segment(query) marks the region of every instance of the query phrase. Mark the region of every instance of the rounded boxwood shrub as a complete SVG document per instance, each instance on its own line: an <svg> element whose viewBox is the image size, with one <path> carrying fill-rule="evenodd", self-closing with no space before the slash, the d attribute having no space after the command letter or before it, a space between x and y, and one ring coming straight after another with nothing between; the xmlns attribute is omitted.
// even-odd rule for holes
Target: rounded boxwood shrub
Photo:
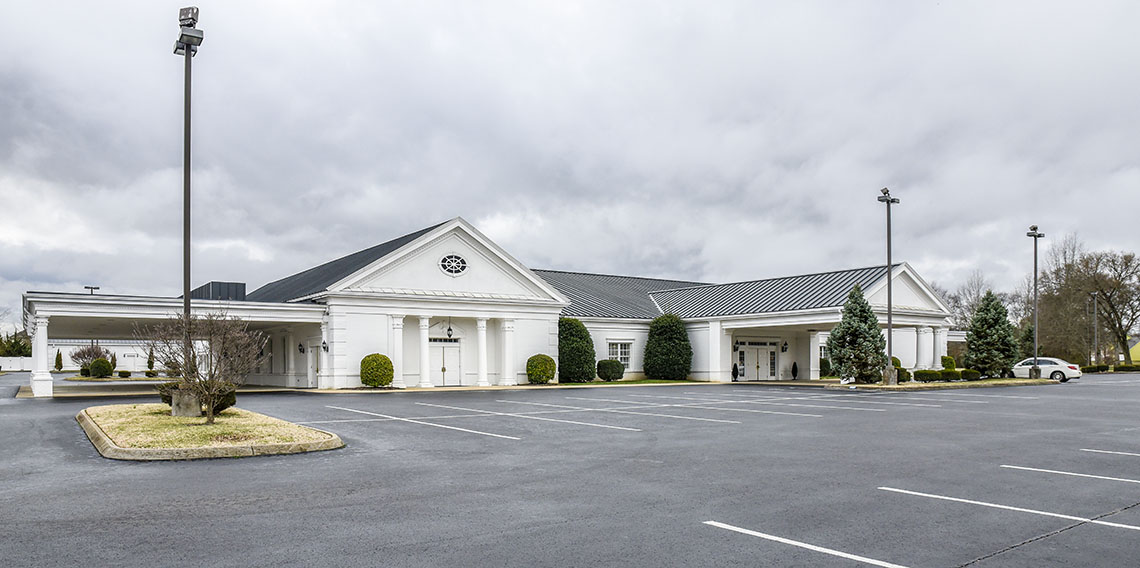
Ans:
<svg viewBox="0 0 1140 568"><path fill-rule="evenodd" d="M682 380L687 378L691 370L692 358L692 348L682 319L674 314L665 314L656 318L650 323L645 351L643 368L647 378L651 379Z"/></svg>
<svg viewBox="0 0 1140 568"><path fill-rule="evenodd" d="M160 396L161 402L169 406L172 404L172 397L171 393L173 390L178 388L179 382L177 381L168 381L154 386L155 387Z"/></svg>
<svg viewBox="0 0 1140 568"><path fill-rule="evenodd" d="M941 380L943 374L939 371L931 370L916 370L914 373L915 380L922 382L931 382Z"/></svg>
<svg viewBox="0 0 1140 568"><path fill-rule="evenodd" d="M953 370L957 368L956 362L952 356L945 355L941 357L941 363L943 368Z"/></svg>
<svg viewBox="0 0 1140 568"><path fill-rule="evenodd" d="M236 391L231 391L218 399L213 409L213 414L216 415L236 404Z"/></svg>
<svg viewBox="0 0 1140 568"><path fill-rule="evenodd" d="M110 377L113 372L113 368L111 364L107 359L101 357L94 360L90 365L90 375L97 378L103 378Z"/></svg>
<svg viewBox="0 0 1140 568"><path fill-rule="evenodd" d="M149 378L154 378L158 376L158 372L154 370L150 369L149 369L145 371L145 376Z"/></svg>
<svg viewBox="0 0 1140 568"><path fill-rule="evenodd" d="M394 375L394 369L391 361L387 356L376 353L365 356L361 361L360 366L360 377L362 384L374 387L381 387L391 385Z"/></svg>
<svg viewBox="0 0 1140 568"><path fill-rule="evenodd" d="M909 382L912 378L911 373L906 369L902 367L896 367L897 381L900 383L905 382Z"/></svg>
<svg viewBox="0 0 1140 568"><path fill-rule="evenodd" d="M900 359L897 357L892 356L891 359L892 365L897 368L898 368L902 367Z"/></svg>
<svg viewBox="0 0 1140 568"><path fill-rule="evenodd" d="M594 344L589 332L579 319L571 318L560 318L558 339L559 355L558 379L562 383L577 383L592 382L596 374Z"/></svg>
<svg viewBox="0 0 1140 568"><path fill-rule="evenodd" d="M81 366L80 371L80 376L87 377L91 376L90 375L90 370L89 366L84 365L86 366Z"/></svg>
<svg viewBox="0 0 1140 568"><path fill-rule="evenodd" d="M604 359L597 362L597 375L604 381L615 381L619 380L623 377L625 368L623 364L619 361L610 359Z"/></svg>
<svg viewBox="0 0 1140 568"><path fill-rule="evenodd" d="M953 381L962 379L962 374L955 369L951 368L940 370L941 380L946 381Z"/></svg>
<svg viewBox="0 0 1140 568"><path fill-rule="evenodd" d="M131 377L131 371L126 370L122 370L118 372L118 374L120 378L127 378Z"/></svg>
<svg viewBox="0 0 1140 568"><path fill-rule="evenodd" d="M819 361L820 376L822 377L831 376L831 367L830 360L822 357Z"/></svg>
<svg viewBox="0 0 1140 568"><path fill-rule="evenodd" d="M981 379L981 372L973 369L965 369L960 372L962 379L969 381L975 381Z"/></svg>
<svg viewBox="0 0 1140 568"><path fill-rule="evenodd" d="M526 370L529 384L547 384L554 378L556 370L556 365L554 360L551 356L544 354L536 354L527 359Z"/></svg>

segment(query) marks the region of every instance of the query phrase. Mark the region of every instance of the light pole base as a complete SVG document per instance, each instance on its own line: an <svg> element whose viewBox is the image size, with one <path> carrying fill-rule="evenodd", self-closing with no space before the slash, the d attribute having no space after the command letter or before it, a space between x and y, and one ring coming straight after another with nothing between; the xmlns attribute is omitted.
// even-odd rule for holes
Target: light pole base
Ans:
<svg viewBox="0 0 1140 568"><path fill-rule="evenodd" d="M1029 378L1033 379L1037 379L1041 378L1041 368L1035 365L1030 368Z"/></svg>
<svg viewBox="0 0 1140 568"><path fill-rule="evenodd" d="M883 383L886 385L897 385L897 369L891 365L890 367L884 370L884 376Z"/></svg>

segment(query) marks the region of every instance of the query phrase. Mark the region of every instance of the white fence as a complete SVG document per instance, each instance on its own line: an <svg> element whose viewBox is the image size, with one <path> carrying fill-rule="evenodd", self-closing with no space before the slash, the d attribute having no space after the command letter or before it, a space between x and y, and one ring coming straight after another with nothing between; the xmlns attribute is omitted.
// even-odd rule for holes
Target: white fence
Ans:
<svg viewBox="0 0 1140 568"><path fill-rule="evenodd" d="M0 357L0 370L5 371L30 371L32 367L32 357Z"/></svg>

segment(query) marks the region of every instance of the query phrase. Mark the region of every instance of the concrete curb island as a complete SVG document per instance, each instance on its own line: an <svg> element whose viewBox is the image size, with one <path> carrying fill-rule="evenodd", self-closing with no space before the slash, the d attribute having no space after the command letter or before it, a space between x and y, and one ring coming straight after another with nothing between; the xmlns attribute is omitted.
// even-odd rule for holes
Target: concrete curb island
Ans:
<svg viewBox="0 0 1140 568"><path fill-rule="evenodd" d="M116 445L87 413L85 408L76 415L76 419L102 457L110 459L140 461L177 460L248 457L252 456L290 454L337 449L346 446L337 434L309 427L305 427L330 435L329 439L313 442L287 443L204 448L124 448Z"/></svg>
<svg viewBox="0 0 1140 568"><path fill-rule="evenodd" d="M1051 379L1024 379L1001 383L977 383L971 382L949 383L926 383L913 386L897 386L870 384L851 384L843 385L837 384L825 386L826 390L848 390L871 391L903 392L941 390L957 390L983 388L998 388L1028 386L1057 385L1062 383Z"/></svg>

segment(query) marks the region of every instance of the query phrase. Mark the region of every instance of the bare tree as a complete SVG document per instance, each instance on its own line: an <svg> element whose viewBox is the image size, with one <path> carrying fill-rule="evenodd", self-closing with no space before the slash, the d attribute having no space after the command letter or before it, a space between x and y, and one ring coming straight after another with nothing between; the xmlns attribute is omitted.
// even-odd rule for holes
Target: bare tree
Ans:
<svg viewBox="0 0 1140 568"><path fill-rule="evenodd" d="M1110 251L1090 253L1081 257L1078 268L1083 290L1096 296L1100 322L1107 330L1125 358L1125 362L1128 366L1133 364L1129 347L1129 337L1140 320L1140 261L1134 253Z"/></svg>
<svg viewBox="0 0 1140 568"><path fill-rule="evenodd" d="M83 346L74 349L69 352L69 356L73 363L77 364L80 368L89 367L95 359L102 358L110 360L111 356L110 351L93 342L91 345Z"/></svg>
<svg viewBox="0 0 1140 568"><path fill-rule="evenodd" d="M245 377L263 362L266 337L261 332L249 329L247 321L228 317L223 313L212 313L201 317L191 317L187 323L182 316L172 317L152 325L136 328L136 337L153 350L156 360L179 376L179 389L195 394L207 411L206 425L214 423L214 407L243 383ZM188 322L194 340L188 346L185 341L185 327Z"/></svg>

